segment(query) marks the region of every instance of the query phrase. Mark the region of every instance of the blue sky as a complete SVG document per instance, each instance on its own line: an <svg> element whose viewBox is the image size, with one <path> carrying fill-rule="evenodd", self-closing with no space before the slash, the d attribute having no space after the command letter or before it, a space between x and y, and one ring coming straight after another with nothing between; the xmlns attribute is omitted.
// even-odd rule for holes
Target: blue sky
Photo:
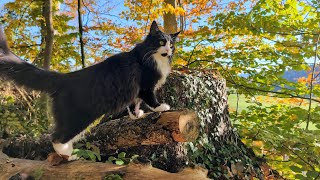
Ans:
<svg viewBox="0 0 320 180"><path fill-rule="evenodd" d="M1 0L0 3L0 9L1 9L5 8L3 7L6 3L10 2L14 2L14 0Z"/></svg>

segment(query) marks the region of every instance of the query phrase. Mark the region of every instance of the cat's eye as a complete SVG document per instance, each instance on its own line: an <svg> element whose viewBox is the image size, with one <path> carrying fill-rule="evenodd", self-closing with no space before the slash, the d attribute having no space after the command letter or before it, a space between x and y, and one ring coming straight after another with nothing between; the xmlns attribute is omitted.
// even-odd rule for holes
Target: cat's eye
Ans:
<svg viewBox="0 0 320 180"><path fill-rule="evenodd" d="M162 40L158 42L160 43L159 44L162 46L166 45L164 44L166 43Z"/></svg>
<svg viewBox="0 0 320 180"><path fill-rule="evenodd" d="M170 43L170 48L174 47L172 46L174 45Z"/></svg>

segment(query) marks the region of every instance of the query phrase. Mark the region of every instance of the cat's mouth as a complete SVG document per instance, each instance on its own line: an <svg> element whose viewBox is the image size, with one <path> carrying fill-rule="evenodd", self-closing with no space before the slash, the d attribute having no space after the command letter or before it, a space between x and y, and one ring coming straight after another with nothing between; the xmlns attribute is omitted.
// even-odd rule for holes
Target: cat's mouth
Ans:
<svg viewBox="0 0 320 180"><path fill-rule="evenodd" d="M160 55L164 57L168 56L168 53L163 53Z"/></svg>

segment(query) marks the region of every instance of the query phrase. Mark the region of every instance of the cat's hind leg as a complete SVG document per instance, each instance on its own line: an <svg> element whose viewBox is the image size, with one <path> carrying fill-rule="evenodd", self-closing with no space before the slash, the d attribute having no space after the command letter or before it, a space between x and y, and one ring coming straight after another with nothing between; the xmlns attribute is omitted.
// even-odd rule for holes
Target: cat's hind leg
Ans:
<svg viewBox="0 0 320 180"><path fill-rule="evenodd" d="M52 143L53 147L57 154L68 157L68 161L70 161L78 159L77 156L72 154L73 152L73 143L74 143L84 138L86 131L87 124L83 124L79 123L82 121L78 121L78 123L74 121L72 121L74 123L66 123L62 124L58 123L57 122L55 131L52 135ZM78 125L81 124L81 126Z"/></svg>
<svg viewBox="0 0 320 180"><path fill-rule="evenodd" d="M68 161L76 160L77 158L77 156L76 155L72 155L73 149L73 142L71 140L66 143L62 144L63 143L56 143L52 142L54 150L56 151L56 153L62 156L66 156L68 157Z"/></svg>

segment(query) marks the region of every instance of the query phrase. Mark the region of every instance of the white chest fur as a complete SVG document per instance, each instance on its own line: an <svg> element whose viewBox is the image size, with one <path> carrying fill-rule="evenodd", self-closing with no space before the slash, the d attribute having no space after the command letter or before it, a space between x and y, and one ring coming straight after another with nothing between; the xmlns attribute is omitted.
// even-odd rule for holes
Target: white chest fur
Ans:
<svg viewBox="0 0 320 180"><path fill-rule="evenodd" d="M167 77L169 74L171 70L168 57L164 57L159 54L160 53L155 53L153 56L154 59L157 64L157 67L161 74L161 79L159 79L155 87L155 90L159 89L165 82Z"/></svg>

